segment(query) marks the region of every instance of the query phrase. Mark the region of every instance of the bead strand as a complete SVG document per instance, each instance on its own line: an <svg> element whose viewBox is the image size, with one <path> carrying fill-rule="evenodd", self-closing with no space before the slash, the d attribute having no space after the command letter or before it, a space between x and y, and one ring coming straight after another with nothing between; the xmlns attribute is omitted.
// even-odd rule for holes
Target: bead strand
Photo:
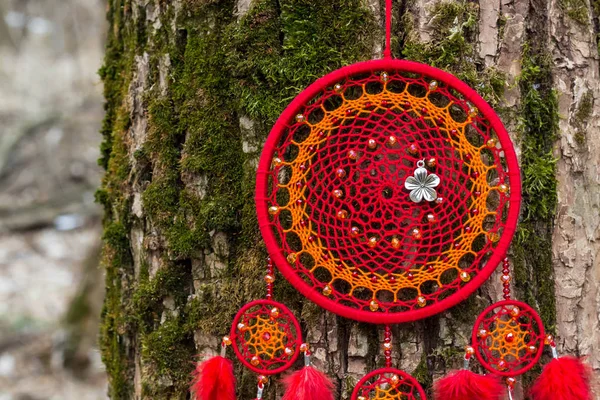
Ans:
<svg viewBox="0 0 600 400"><path fill-rule="evenodd" d="M391 329L389 325L386 325L385 327L384 346L383 344L384 349L385 361L386 368L391 368L392 364L392 356L391 358L392 350L392 346L393 348L391 341L392 341L391 336L392 336Z"/></svg>
<svg viewBox="0 0 600 400"><path fill-rule="evenodd" d="M510 263L508 257L507 257L503 259L503 264L502 275L501 279L503 286L503 296L505 300L509 300L511 298L510 291Z"/></svg>
<svg viewBox="0 0 600 400"><path fill-rule="evenodd" d="M267 273L264 278L266 283L267 289L266 299L271 300L273 296L273 282L275 281L275 277L273 269L273 263L270 257L268 257L267 260Z"/></svg>

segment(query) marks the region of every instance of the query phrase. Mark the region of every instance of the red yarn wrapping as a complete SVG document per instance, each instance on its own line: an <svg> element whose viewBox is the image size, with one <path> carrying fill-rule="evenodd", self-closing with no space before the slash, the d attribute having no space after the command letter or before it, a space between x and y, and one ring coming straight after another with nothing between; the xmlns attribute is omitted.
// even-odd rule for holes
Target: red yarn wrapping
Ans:
<svg viewBox="0 0 600 400"><path fill-rule="evenodd" d="M327 375L313 367L307 366L298 371L291 374L284 379L284 383L286 390L282 400L334 400L334 384Z"/></svg>
<svg viewBox="0 0 600 400"><path fill-rule="evenodd" d="M233 365L231 361L221 356L216 356L198 364L193 374L194 378L191 388L193 394L197 400L235 400L235 377L233 371Z"/></svg>
<svg viewBox="0 0 600 400"><path fill-rule="evenodd" d="M592 394L590 385L591 375L591 368L579 359L574 357L568 356L554 359L546 365L541 375L536 381L530 391L530 395L533 400L592 400Z"/></svg>
<svg viewBox="0 0 600 400"><path fill-rule="evenodd" d="M436 400L499 400L505 393L505 388L497 376L489 375L478 375L468 370L452 371L449 375L438 380L434 386Z"/></svg>

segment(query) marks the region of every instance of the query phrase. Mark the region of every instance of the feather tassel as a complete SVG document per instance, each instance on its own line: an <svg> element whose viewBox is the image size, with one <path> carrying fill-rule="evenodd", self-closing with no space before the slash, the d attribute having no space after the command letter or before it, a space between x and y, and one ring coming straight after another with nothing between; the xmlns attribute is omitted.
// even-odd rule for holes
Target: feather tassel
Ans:
<svg viewBox="0 0 600 400"><path fill-rule="evenodd" d="M579 359L575 357L565 356L566 357L555 358L545 366L540 376L536 381L530 391L530 395L533 400L592 400L591 383L591 368Z"/></svg>
<svg viewBox="0 0 600 400"><path fill-rule="evenodd" d="M193 374L194 378L192 383L191 390L194 395L196 400L235 400L235 377L233 371L233 365L231 361L222 356L217 356L209 359L198 364Z"/></svg>
<svg viewBox="0 0 600 400"><path fill-rule="evenodd" d="M489 375L479 375L465 369L457 371L453 371L449 375L438 380L434 386L435 400L498 400L505 394L505 387L497 376Z"/></svg>
<svg viewBox="0 0 600 400"><path fill-rule="evenodd" d="M286 390L282 400L334 400L334 385L330 378L324 373L309 365L296 372L293 373L284 379L284 383Z"/></svg>

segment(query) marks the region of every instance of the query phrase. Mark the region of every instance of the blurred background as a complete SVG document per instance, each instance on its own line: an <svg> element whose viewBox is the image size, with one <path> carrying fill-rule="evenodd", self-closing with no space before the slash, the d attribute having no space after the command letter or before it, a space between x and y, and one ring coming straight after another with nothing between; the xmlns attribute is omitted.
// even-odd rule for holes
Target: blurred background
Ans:
<svg viewBox="0 0 600 400"><path fill-rule="evenodd" d="M95 346L105 281L98 266L101 229L101 211L94 201L94 192L103 174L97 165L100 138L99 131L103 114L102 86L97 73L102 61L104 47L106 4L101 0L0 0L0 400L67 399L106 399L106 380L99 354Z"/></svg>

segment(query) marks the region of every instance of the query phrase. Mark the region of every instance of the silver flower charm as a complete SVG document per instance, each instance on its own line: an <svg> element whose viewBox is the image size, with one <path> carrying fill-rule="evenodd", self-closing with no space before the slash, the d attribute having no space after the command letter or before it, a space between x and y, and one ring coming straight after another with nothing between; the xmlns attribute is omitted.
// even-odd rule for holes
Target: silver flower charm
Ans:
<svg viewBox="0 0 600 400"><path fill-rule="evenodd" d="M423 168L425 164L423 160L417 161L417 168L414 172L414 176L408 177L405 182L405 188L410 191L410 198L414 203L419 203L424 199L430 202L436 200L437 196L437 193L435 189L440 183L440 178L435 174L428 174L427 168Z"/></svg>

